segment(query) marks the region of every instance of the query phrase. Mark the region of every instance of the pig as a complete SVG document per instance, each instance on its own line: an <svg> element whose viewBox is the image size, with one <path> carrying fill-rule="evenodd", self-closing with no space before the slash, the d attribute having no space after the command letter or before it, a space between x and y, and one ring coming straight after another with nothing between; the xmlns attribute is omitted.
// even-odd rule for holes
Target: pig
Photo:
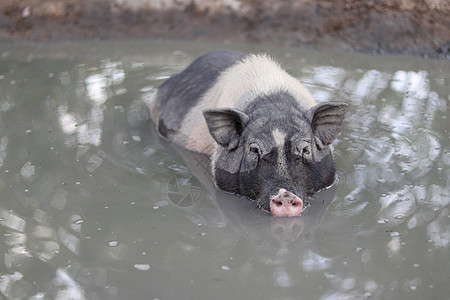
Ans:
<svg viewBox="0 0 450 300"><path fill-rule="evenodd" d="M341 130L348 104L344 102L317 103L303 85L281 68L279 64L266 54L246 54L225 50L214 50L198 58L179 74L173 76L163 83L149 105L150 115L161 135L174 143L193 151L203 153L211 157L211 171L215 185L221 190L253 199L258 207L279 217L299 216L306 206L306 199L314 193L331 185L335 178L335 167L331 145Z"/></svg>

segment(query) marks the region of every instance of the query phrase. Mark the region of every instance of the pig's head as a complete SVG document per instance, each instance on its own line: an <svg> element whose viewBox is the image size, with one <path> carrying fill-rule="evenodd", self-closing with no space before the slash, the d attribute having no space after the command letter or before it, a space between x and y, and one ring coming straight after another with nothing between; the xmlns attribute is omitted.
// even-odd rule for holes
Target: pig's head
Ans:
<svg viewBox="0 0 450 300"><path fill-rule="evenodd" d="M347 107L346 103L338 102L319 104L306 111L287 105L281 106L269 101L269 105L264 108L249 108L244 111L228 108L204 111L204 115L211 135L218 144L212 159L212 168L216 185L222 190L248 197L254 200L263 209L270 212L275 216L298 216L304 208L306 197L319 190L331 185L334 181L335 169L330 145L340 132Z"/></svg>

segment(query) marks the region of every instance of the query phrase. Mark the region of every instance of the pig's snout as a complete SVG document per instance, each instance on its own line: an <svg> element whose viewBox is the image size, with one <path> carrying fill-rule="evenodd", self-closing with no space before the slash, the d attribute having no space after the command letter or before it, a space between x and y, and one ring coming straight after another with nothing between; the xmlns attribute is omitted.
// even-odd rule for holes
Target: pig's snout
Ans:
<svg viewBox="0 0 450 300"><path fill-rule="evenodd" d="M270 209L273 215L279 217L288 217L299 216L303 209L303 201L297 196L291 192L287 191L288 190L281 188L277 194L270 197Z"/></svg>

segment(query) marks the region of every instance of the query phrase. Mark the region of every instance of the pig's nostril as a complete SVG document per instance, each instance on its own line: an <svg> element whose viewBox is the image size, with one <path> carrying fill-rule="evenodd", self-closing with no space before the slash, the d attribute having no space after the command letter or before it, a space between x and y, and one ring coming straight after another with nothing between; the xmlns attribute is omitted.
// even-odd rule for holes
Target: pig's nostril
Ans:
<svg viewBox="0 0 450 300"><path fill-rule="evenodd" d="M272 201L277 207L281 207L283 205L282 201L280 201L272 200Z"/></svg>
<svg viewBox="0 0 450 300"><path fill-rule="evenodd" d="M274 195L271 195L270 200L270 209L273 215L279 217L288 217L299 216L302 210L303 206L303 201L297 196L291 192L284 189L279 189L278 193Z"/></svg>

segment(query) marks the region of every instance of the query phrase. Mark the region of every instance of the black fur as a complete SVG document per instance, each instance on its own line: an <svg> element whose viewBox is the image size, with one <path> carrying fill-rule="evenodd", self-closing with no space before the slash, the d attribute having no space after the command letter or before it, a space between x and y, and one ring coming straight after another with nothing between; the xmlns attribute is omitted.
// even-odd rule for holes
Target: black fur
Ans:
<svg viewBox="0 0 450 300"><path fill-rule="evenodd" d="M208 89L209 90L223 71L235 64L246 56L242 53L224 50L215 50L200 57L191 64L182 72L172 77L162 84L159 88L156 100L160 114L157 124L160 132L163 136L168 137L171 132L175 132L179 130L185 115L188 113L191 108L195 106Z"/></svg>
<svg viewBox="0 0 450 300"><path fill-rule="evenodd" d="M303 200L313 193L332 184L334 180L335 168L330 146L342 127L342 122L348 105L342 102L324 103L313 106L309 105L304 106L288 91L280 87L269 94L261 93L240 110L233 107L219 107L206 110L202 112L211 135L215 142L212 166L216 185L222 190L242 195L255 200L260 207L266 210L270 210L270 198L283 188ZM216 50L199 58L179 74L166 81L159 89L156 100L156 104L160 114L156 122L162 135L170 139L171 132L176 133L181 129L183 120L190 109L199 109L196 105L218 80L220 74L243 59L246 55L236 52ZM241 99L229 99L231 103ZM210 102L216 99L205 99ZM236 88L229 85L229 89ZM259 76L268 75L263 73Z"/></svg>
<svg viewBox="0 0 450 300"><path fill-rule="evenodd" d="M249 119L240 137L240 145L236 150L223 152L223 156L219 156L216 162L215 171L216 183L220 189L246 196L257 201L258 205L265 210L269 210L269 200L270 196L276 194L280 187L287 189L303 199L332 184L334 180L335 169L332 155L328 146L321 150L317 149L314 143L314 134L311 122L308 118L309 110L302 110L293 96L286 92L281 91L268 95L262 95L253 101L244 111ZM276 128L286 134L285 142L282 146L286 157L287 177L280 176L277 172L278 148L273 139L273 132ZM306 139L310 142L311 159L307 161L295 152L296 146ZM258 159L249 159L249 144L256 142L259 150Z"/></svg>

